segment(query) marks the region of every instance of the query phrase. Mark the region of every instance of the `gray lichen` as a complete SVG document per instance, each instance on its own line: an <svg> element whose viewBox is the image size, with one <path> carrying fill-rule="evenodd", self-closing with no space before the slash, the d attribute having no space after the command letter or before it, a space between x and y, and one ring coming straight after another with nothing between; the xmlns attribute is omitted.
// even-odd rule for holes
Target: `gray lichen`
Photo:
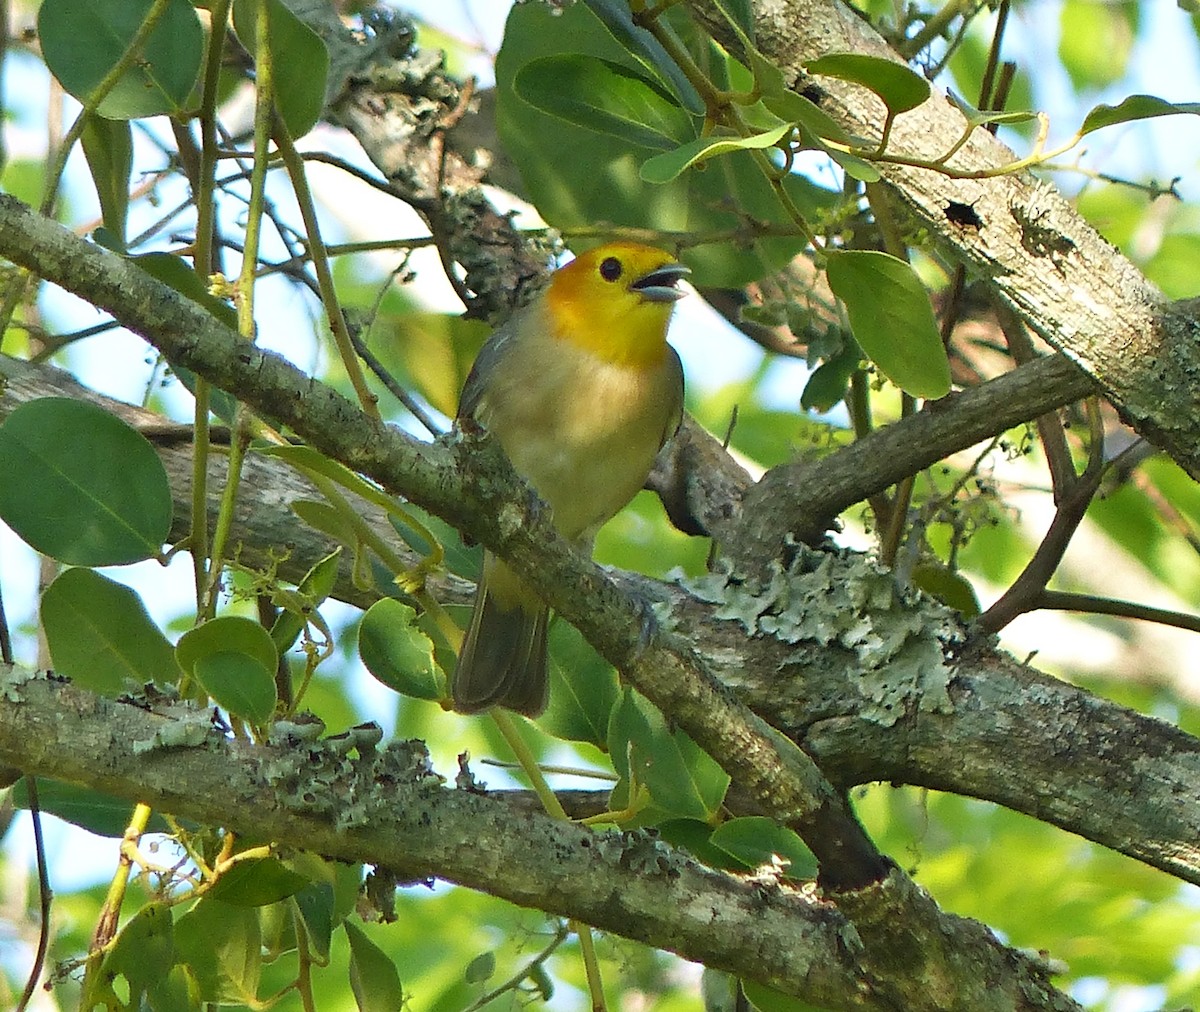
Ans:
<svg viewBox="0 0 1200 1012"><path fill-rule="evenodd" d="M727 565L699 578L680 580L682 586L699 599L715 606L715 618L739 622L749 636L770 636L786 644L823 648L838 647L850 652L857 664L846 672L867 702L861 715L889 727L913 706L924 711L945 712L952 706L946 689L953 671L945 656L947 647L961 640L962 630L952 611L915 591L900 588L892 574L861 553L820 551L799 544L790 546L792 554L788 564L775 560L766 581L742 577Z"/></svg>

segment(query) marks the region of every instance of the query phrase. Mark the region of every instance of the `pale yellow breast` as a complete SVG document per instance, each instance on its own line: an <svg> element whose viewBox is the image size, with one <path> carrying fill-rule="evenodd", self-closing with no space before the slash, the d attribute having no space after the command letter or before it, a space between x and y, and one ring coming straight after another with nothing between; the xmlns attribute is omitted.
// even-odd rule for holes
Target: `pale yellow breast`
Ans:
<svg viewBox="0 0 1200 1012"><path fill-rule="evenodd" d="M661 367L647 371L616 366L566 342L540 335L513 344L495 364L474 414L499 439L516 468L552 507L555 526L570 539L588 536L624 506L642 486L658 451L677 425L682 402L682 382L676 355L668 347Z"/></svg>

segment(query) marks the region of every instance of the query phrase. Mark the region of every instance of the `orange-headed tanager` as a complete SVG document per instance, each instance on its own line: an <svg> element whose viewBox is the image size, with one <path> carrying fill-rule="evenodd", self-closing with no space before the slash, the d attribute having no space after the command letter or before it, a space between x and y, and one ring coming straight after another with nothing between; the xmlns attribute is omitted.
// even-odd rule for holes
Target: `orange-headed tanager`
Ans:
<svg viewBox="0 0 1200 1012"><path fill-rule="evenodd" d="M588 251L555 272L537 300L519 310L486 341L465 383L458 416L475 420L497 439L516 469L551 508L554 528L590 553L595 533L641 490L660 448L676 432L682 416L683 378L679 357L665 338L674 303L684 294L675 286L689 270L662 250L622 241ZM532 716L542 713L548 700L547 606L533 589L492 553L485 553L472 616L453 679L454 709L468 714L497 705Z"/></svg>

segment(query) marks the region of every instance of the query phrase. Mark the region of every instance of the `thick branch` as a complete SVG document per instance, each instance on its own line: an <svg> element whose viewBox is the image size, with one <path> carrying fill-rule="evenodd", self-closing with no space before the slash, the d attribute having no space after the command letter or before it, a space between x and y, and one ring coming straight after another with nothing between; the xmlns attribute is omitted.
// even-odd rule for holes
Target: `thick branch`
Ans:
<svg viewBox="0 0 1200 1012"><path fill-rule="evenodd" d="M371 863L416 879L438 877L563 916L572 917L763 983L824 1007L858 1010L969 1008L981 1010L1063 1010L1079 1008L1049 985L1046 966L999 945L985 927L969 920L939 915L935 936L910 935L911 952L873 944L880 917L908 918L911 906L933 907L929 898L896 874L850 901L864 914L858 932L826 901L771 879L743 878L705 868L646 833L599 833L528 811L515 815L503 802L474 793L447 789L430 769L421 743L396 743L383 751L352 758L328 744L287 742L263 746L228 739L212 727L207 711L179 706L168 715L91 695L64 683L14 669L0 669L6 705L0 709L0 764L137 799L167 812L350 862ZM925 967L935 971L945 960L970 984L946 1004L946 981L921 976ZM919 988L899 990L887 981L908 976Z"/></svg>
<svg viewBox="0 0 1200 1012"><path fill-rule="evenodd" d="M1164 449L1193 476L1200 476L1200 414L1194 410L1194 393L1200 383L1200 357L1192 315L1172 311L1160 294L1125 257L1096 233L1052 187L1025 173L978 179L953 179L938 171L882 162L878 168L908 206L955 256L986 277L1034 330L1073 360L1100 385L1136 429ZM822 90L821 106L853 135L878 139L885 112L880 101L866 90L829 77L807 78L802 65L829 52L850 51L898 59L867 21L834 0L753 0L757 46L800 88L813 83ZM924 159L938 159L965 132L965 118L945 96L937 92L922 106L897 118L887 151ZM983 172L1011 163L1016 156L984 129L975 129L968 143L948 163L957 172ZM951 202L972 207L983 223L978 230L953 223L945 214ZM723 38L729 31L709 3L690 2L693 13Z"/></svg>

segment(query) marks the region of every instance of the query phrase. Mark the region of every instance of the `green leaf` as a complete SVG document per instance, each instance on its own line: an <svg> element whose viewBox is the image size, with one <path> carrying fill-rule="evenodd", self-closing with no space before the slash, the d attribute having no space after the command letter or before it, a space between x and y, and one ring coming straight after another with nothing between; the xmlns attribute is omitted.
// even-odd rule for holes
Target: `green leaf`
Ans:
<svg viewBox="0 0 1200 1012"><path fill-rule="evenodd" d="M785 121L797 123L809 137L829 140L841 143L848 143L850 139L846 131L825 112L809 99L793 91L785 91L780 94L766 97L763 103L770 111Z"/></svg>
<svg viewBox="0 0 1200 1012"><path fill-rule="evenodd" d="M777 856L787 863L782 873L788 878L797 879L812 878L817 872L817 863L811 852L795 832L766 817L744 817L730 820L717 827L710 836L709 843L732 856L746 868L752 869L771 864Z"/></svg>
<svg viewBox="0 0 1200 1012"><path fill-rule="evenodd" d="M655 150L669 151L694 134L695 128L692 119L658 83L622 64L583 54L561 54L533 60L518 71L513 83L516 95L540 111L589 130L618 137L631 144Z"/></svg>
<svg viewBox="0 0 1200 1012"><path fill-rule="evenodd" d="M60 574L42 595L40 614L54 669L85 689L110 696L152 682L168 685L177 681L180 673L171 644L151 620L139 596L133 590L87 568L71 568Z"/></svg>
<svg viewBox="0 0 1200 1012"><path fill-rule="evenodd" d="M308 613L314 610L327 599L334 587L343 550L339 547L317 562L300 581L294 598L302 603L306 611L303 613L285 605L279 613L269 633L279 655L285 654L294 644L306 625Z"/></svg>
<svg viewBox="0 0 1200 1012"><path fill-rule="evenodd" d="M436 701L445 697L445 677L434 658L434 643L416 624L417 613L411 606L389 597L375 602L363 617L359 631L359 654L365 666L376 679L403 695Z"/></svg>
<svg viewBox="0 0 1200 1012"><path fill-rule="evenodd" d="M1101 104L1094 107L1085 117L1079 131L1081 137L1103 128L1122 123L1165 116L1184 114L1200 115L1200 103L1172 103L1151 95L1136 94L1126 98L1116 106Z"/></svg>
<svg viewBox="0 0 1200 1012"><path fill-rule="evenodd" d="M85 104L107 74L120 62L152 8L154 0L44 0L38 12L38 33L46 65L67 91ZM142 48L135 62L100 103L97 113L108 119L131 119L163 114L180 115L192 107L192 97L203 59L204 37L198 17L188 0L172 0Z"/></svg>
<svg viewBox="0 0 1200 1012"><path fill-rule="evenodd" d="M737 151L766 149L776 146L792 129L791 124L786 123L771 129L745 137L722 137L710 136L695 139L670 152L647 159L640 169L641 177L648 182L658 184L670 182L682 174L685 170L716 156Z"/></svg>
<svg viewBox="0 0 1200 1012"><path fill-rule="evenodd" d="M320 959L328 959L334 924L334 903L335 891L333 886L326 882L314 882L297 892L292 898L304 924L311 946Z"/></svg>
<svg viewBox="0 0 1200 1012"><path fill-rule="evenodd" d="M497 126L504 148L518 168L527 194L545 220L560 229L594 225L598 221L641 228L688 232L737 231L747 218L785 228L792 224L789 214L749 151L736 151L692 169L665 184L650 184L639 175L640 167L653 150L618 137L581 128L535 108L515 95L512 82L523 67L537 59L564 54L584 54L646 72L583 2L552 11L544 4L517 4L511 9L497 62ZM697 285L740 286L784 265L805 246L803 236L764 237L749 244L733 241L708 244L688 250L684 257ZM841 195L793 173L781 182L804 215L818 219L841 201Z"/></svg>
<svg viewBox="0 0 1200 1012"><path fill-rule="evenodd" d="M317 122L324 108L329 67L329 52L323 40L279 0L267 0L267 13L269 21L268 45L274 73L274 104L293 139L297 139L308 133ZM247 50L257 58L256 0L233 0L233 20L236 33Z"/></svg>
<svg viewBox="0 0 1200 1012"><path fill-rule="evenodd" d="M122 420L95 405L68 398L44 398L20 405L0 427L0 489L0 517L33 548L62 562L77 565L123 565L157 556L169 533L172 511L171 492L165 469L150 443Z"/></svg>
<svg viewBox="0 0 1200 1012"><path fill-rule="evenodd" d="M631 689L626 689L611 716L608 735L609 752L618 775L626 782L637 782L649 790L655 811L646 815L678 817L707 821L713 817L723 801L730 778L682 731L669 729L661 713L650 703Z"/></svg>
<svg viewBox="0 0 1200 1012"><path fill-rule="evenodd" d="M748 867L743 863L734 859L729 853L711 844L710 838L714 828L710 823L693 819L668 819L657 824L656 829L663 840L678 848L685 850L699 861L714 868L744 870Z"/></svg>
<svg viewBox="0 0 1200 1012"><path fill-rule="evenodd" d="M131 128L127 122L107 119L93 113L86 117L81 139L81 143L98 196L104 225L115 238L118 250L124 250L129 199L129 187L132 168L132 141Z"/></svg>
<svg viewBox="0 0 1200 1012"><path fill-rule="evenodd" d="M774 990L749 980L742 980L742 986L745 996L759 1012L825 1012L820 1008L809 1004L801 1000Z"/></svg>
<svg viewBox="0 0 1200 1012"><path fill-rule="evenodd" d="M494 975L496 964L495 954L491 950L478 955L470 961L464 971L463 976L465 981L469 984L483 983Z"/></svg>
<svg viewBox="0 0 1200 1012"><path fill-rule="evenodd" d="M477 545L466 546L459 531L444 520L410 503L405 503L403 513L393 513L390 518L393 526L409 547L422 556L429 554L433 546L415 527L405 522L404 516L409 516L437 539L444 552L443 564L450 573L473 580L478 576L482 563L482 548Z"/></svg>
<svg viewBox="0 0 1200 1012"><path fill-rule="evenodd" d="M949 363L926 291L909 264L890 255L875 251L843 251L829 252L827 259L827 274L831 289L845 305L853 335L864 352L889 380L911 395L932 399L944 396L950 389Z"/></svg>
<svg viewBox="0 0 1200 1012"><path fill-rule="evenodd" d="M822 364L809 376L801 397L801 406L805 409L823 413L829 411L845 398L851 378L862 362L861 353L855 341L847 341L842 350L835 356Z"/></svg>
<svg viewBox="0 0 1200 1012"><path fill-rule="evenodd" d="M388 956L354 922L346 921L343 925L350 943L351 953L349 972L351 987L360 1012L393 1012L404 1007L405 998L397 970Z"/></svg>
<svg viewBox="0 0 1200 1012"><path fill-rule="evenodd" d="M885 58L855 53L832 53L805 64L805 69L808 74L830 76L864 86L878 95L892 116L911 110L922 104L930 96L930 85L923 77L903 64Z"/></svg>
<svg viewBox="0 0 1200 1012"><path fill-rule="evenodd" d="M122 928L104 962L103 972L110 977L119 975L124 976L129 985L131 999L139 997L165 980L174 963L173 915L171 907L162 902L149 902ZM134 1000L131 1007L137 1007L138 1003Z"/></svg>
<svg viewBox="0 0 1200 1012"><path fill-rule="evenodd" d="M924 563L914 567L911 584L950 607L958 611L964 620L969 620L981 614L981 607L973 586L961 573L937 563Z"/></svg>
<svg viewBox="0 0 1200 1012"><path fill-rule="evenodd" d="M295 894L310 883L308 878L292 870L276 857L240 861L221 875L207 895L211 898L236 906L255 907L271 904Z"/></svg>
<svg viewBox="0 0 1200 1012"><path fill-rule="evenodd" d="M255 908L234 906L206 897L176 921L174 935L177 958L189 966L198 986L200 1001L256 1006L262 966L260 924Z"/></svg>
<svg viewBox="0 0 1200 1012"><path fill-rule="evenodd" d="M592 743L601 748L606 747L609 716L619 696L619 681L613 667L600 657L578 630L565 621L554 621L549 636L549 658L551 683L550 706L538 723L547 733L563 740Z"/></svg>
<svg viewBox="0 0 1200 1012"><path fill-rule="evenodd" d="M679 66L667 53L656 39L643 28L634 24L627 0L585 0L586 6L627 54L635 59L652 76L667 84L682 106L695 116L703 116L705 111L704 103Z"/></svg>
<svg viewBox="0 0 1200 1012"><path fill-rule="evenodd" d="M275 682L278 654L268 631L255 621L240 616L221 616L186 632L176 647L176 656L182 670L192 673L211 697L233 715L257 724L266 723L272 715L277 699Z"/></svg>
<svg viewBox="0 0 1200 1012"><path fill-rule="evenodd" d="M92 789L38 777L37 789L40 810L100 836L115 838L121 838L129 824L134 806L130 801L105 794ZM23 778L13 788L11 798L16 808L29 809L28 779ZM170 832L170 828L162 817L154 814L147 828L149 832L162 833Z"/></svg>
<svg viewBox="0 0 1200 1012"><path fill-rule="evenodd" d="M162 252L156 252L129 257L130 261L148 274L204 308L224 325L233 330L237 329L237 313L233 306L211 294L209 288L188 263L179 256Z"/></svg>

